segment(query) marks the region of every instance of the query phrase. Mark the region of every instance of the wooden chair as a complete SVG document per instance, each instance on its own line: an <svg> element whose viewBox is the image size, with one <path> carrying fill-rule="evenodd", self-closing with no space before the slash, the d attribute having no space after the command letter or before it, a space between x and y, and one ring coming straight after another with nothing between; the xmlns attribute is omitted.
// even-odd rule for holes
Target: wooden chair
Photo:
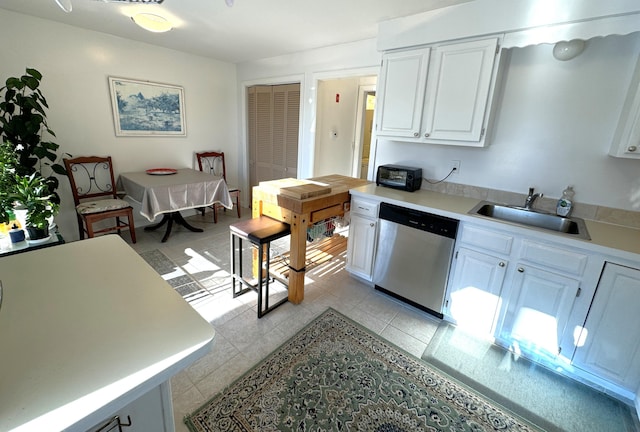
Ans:
<svg viewBox="0 0 640 432"><path fill-rule="evenodd" d="M200 171L206 172L223 179L226 184L226 169L224 152L218 152L208 151L196 153L198 165ZM238 218L241 218L240 197L240 191L237 187L231 186L227 183L230 195L237 210ZM209 207L213 208L214 218L214 222L217 223L217 209L222 206L219 204L215 204ZM201 207L200 211L204 214L205 209Z"/></svg>
<svg viewBox="0 0 640 432"><path fill-rule="evenodd" d="M90 239L97 234L101 234L116 231L120 233L122 229L129 229L132 241L136 243L132 206L126 201L118 198L116 190L111 157L100 157L92 156L63 159L71 187L76 208L76 214L78 222L80 239L85 239L85 232ZM93 224L115 218L115 225L94 229ZM120 217L127 217L127 222L122 221Z"/></svg>

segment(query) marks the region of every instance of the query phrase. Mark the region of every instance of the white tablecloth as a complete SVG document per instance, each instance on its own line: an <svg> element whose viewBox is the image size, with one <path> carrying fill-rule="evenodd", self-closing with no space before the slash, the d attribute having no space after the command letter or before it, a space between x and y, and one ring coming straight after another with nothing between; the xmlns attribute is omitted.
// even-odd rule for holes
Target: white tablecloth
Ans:
<svg viewBox="0 0 640 432"><path fill-rule="evenodd" d="M160 214L195 208L204 207L217 203L232 210L233 204L225 181L210 174L190 169L178 169L176 174L166 175L151 175L144 172L135 172L120 174L119 183L129 197L141 203L141 214L152 221Z"/></svg>

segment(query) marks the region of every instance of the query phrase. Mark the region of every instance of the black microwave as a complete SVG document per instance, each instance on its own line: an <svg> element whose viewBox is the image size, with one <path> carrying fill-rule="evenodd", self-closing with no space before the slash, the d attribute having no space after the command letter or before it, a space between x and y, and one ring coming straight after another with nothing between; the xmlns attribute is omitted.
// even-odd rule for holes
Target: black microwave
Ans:
<svg viewBox="0 0 640 432"><path fill-rule="evenodd" d="M377 170L376 181L376 185L388 187L412 192L421 188L422 181L422 169L418 168L398 165L380 165Z"/></svg>

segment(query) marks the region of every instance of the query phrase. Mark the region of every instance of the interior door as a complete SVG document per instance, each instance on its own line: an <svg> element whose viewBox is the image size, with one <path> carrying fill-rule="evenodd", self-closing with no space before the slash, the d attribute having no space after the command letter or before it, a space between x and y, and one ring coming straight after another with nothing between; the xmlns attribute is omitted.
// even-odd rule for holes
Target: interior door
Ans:
<svg viewBox="0 0 640 432"><path fill-rule="evenodd" d="M248 88L247 105L248 138L250 173L250 187L256 186L259 182L297 176L298 145L300 100L300 84L294 84L253 86Z"/></svg>

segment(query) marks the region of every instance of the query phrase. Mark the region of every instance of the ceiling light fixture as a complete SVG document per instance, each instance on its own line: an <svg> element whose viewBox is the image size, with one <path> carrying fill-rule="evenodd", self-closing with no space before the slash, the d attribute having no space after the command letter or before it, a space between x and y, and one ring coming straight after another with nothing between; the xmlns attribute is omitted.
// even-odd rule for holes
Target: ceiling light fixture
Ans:
<svg viewBox="0 0 640 432"><path fill-rule="evenodd" d="M562 61L566 61L575 58L583 52L585 48L585 41L580 39L574 39L569 41L562 41L555 44L553 48L553 56L558 60Z"/></svg>
<svg viewBox="0 0 640 432"><path fill-rule="evenodd" d="M170 31L173 27L169 21L163 17L155 14L145 13L139 13L131 17L131 18L136 24L146 30L151 32L160 33Z"/></svg>
<svg viewBox="0 0 640 432"><path fill-rule="evenodd" d="M66 13L70 13L72 11L72 7L71 0L55 0L56 4Z"/></svg>

